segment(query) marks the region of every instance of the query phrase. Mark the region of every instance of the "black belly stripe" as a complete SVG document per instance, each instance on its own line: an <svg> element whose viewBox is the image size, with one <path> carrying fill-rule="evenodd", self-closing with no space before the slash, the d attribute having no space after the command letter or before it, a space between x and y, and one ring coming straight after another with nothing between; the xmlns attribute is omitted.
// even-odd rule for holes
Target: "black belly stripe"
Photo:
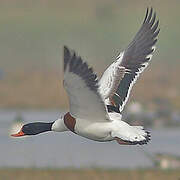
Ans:
<svg viewBox="0 0 180 180"><path fill-rule="evenodd" d="M120 112L119 108L112 105L107 105L108 112L113 112L120 113Z"/></svg>

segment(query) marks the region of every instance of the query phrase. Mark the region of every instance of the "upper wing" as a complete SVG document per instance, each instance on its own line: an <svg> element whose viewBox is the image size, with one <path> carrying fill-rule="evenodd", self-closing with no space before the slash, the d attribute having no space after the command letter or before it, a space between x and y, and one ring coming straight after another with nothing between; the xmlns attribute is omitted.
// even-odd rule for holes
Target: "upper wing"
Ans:
<svg viewBox="0 0 180 180"><path fill-rule="evenodd" d="M99 90L105 100L107 104L111 104L116 106L111 108L116 108L115 111L121 112L128 99L131 89L139 76L144 70L148 65L150 60L155 49L155 44L157 41L157 36L160 30L158 27L159 21L160 20L156 21L156 13L153 13L152 7L149 13L148 7L146 14L143 24L131 43L129 45L116 59L116 61L111 64L106 70L103 75L100 81L100 86Z"/></svg>
<svg viewBox="0 0 180 180"><path fill-rule="evenodd" d="M88 67L87 63L82 61L81 57L77 56L74 52L70 52L70 50L66 47L64 47L64 86L68 94L70 107L70 112L73 117L83 119L87 119L95 121L107 121L107 113L105 105L100 95L97 90L98 90L98 80L96 75L91 68Z"/></svg>

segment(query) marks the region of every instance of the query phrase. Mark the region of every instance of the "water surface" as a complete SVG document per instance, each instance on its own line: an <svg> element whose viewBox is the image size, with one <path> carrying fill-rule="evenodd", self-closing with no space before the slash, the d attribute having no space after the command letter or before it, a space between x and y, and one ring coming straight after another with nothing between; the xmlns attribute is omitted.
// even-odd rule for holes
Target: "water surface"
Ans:
<svg viewBox="0 0 180 180"><path fill-rule="evenodd" d="M152 167L152 161L145 155L144 151L150 153L150 154L159 152L175 154L180 156L180 129L155 129L151 130L152 138L151 142L147 145L141 146L124 146L120 145L115 142L109 142L105 143L95 142L76 135L70 132L59 133L51 132L25 138L13 138L9 137L9 129L18 112L11 110L7 111L1 109L0 114L0 167L37 167L64 168L68 167L79 168L93 167L116 168L129 168L148 167ZM58 118L61 112L55 111L23 111L22 114L25 122L46 121L44 122L52 121Z"/></svg>

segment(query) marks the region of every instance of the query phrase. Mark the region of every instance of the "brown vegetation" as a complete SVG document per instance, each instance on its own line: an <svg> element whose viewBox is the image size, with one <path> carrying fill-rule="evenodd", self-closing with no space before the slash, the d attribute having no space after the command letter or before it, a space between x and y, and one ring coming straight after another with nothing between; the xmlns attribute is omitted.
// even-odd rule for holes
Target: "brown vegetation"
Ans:
<svg viewBox="0 0 180 180"><path fill-rule="evenodd" d="M42 180L40 179L47 180L99 180L111 180L109 179L118 180L168 180L173 179L171 180L176 180L180 179L180 171L178 170L171 170L167 171L157 170L96 170L92 169L88 170L57 170L59 169L53 170L48 170L42 169L44 170L38 169L40 170L34 169L1 169L0 172L0 179L5 180L33 180Z"/></svg>
<svg viewBox="0 0 180 180"><path fill-rule="evenodd" d="M59 73L52 71L41 71L37 70L25 71L20 70L15 72L9 73L4 79L0 80L0 108L62 108L68 108L68 101L67 96L63 87L63 73ZM179 76L178 67L172 67L164 66L162 69L161 65L157 65L147 69L140 78L137 83L133 89L131 96L131 100L136 100L148 105L152 101L157 98L161 99L165 99L171 103L174 108L180 108L180 85L177 81Z"/></svg>
<svg viewBox="0 0 180 180"><path fill-rule="evenodd" d="M23 71L16 71L18 72L14 72L9 75L4 79L0 81L0 107L3 108L58 108L62 108L67 107L67 100L65 94L65 92L62 85L62 78L58 78L60 77L58 73L46 71L41 72L39 71L31 71L27 72Z"/></svg>

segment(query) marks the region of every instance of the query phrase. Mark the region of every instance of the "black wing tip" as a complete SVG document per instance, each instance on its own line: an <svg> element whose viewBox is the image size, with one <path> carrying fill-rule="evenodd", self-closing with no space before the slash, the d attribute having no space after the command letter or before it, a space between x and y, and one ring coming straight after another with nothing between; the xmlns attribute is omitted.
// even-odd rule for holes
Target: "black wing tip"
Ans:
<svg viewBox="0 0 180 180"><path fill-rule="evenodd" d="M64 46L64 73L68 65L69 67L69 72L72 72L77 75L81 77L85 82L88 87L92 90L97 92L98 86L98 80L97 76L94 72L92 67L89 67L87 63L84 61L83 61L81 57L76 54L74 50L70 50L67 46Z"/></svg>
<svg viewBox="0 0 180 180"><path fill-rule="evenodd" d="M147 7L146 10L145 19L144 17L143 25L145 23L148 17L149 13L149 7Z"/></svg>
<svg viewBox="0 0 180 180"><path fill-rule="evenodd" d="M146 12L146 13L143 23L144 25L146 23L151 25L151 28L156 20L156 11L152 8L154 7L150 7L150 11L149 12L149 7L147 7ZM158 22L159 25L159 20L157 20Z"/></svg>
<svg viewBox="0 0 180 180"><path fill-rule="evenodd" d="M159 24L159 19L157 19L155 9L154 11L153 7L150 7L150 11L149 12L149 7L147 7L145 18L143 23L142 28L149 29L149 32L151 32L152 39L155 39L158 35L160 31Z"/></svg>
<svg viewBox="0 0 180 180"><path fill-rule="evenodd" d="M68 50L68 48L65 44L64 46L64 50Z"/></svg>
<svg viewBox="0 0 180 180"><path fill-rule="evenodd" d="M63 50L64 48L64 57L70 54L70 50L65 44Z"/></svg>
<svg viewBox="0 0 180 180"><path fill-rule="evenodd" d="M71 55L70 49L66 46L64 44L64 49L63 47L64 51L64 72L66 70L67 64L70 59Z"/></svg>

